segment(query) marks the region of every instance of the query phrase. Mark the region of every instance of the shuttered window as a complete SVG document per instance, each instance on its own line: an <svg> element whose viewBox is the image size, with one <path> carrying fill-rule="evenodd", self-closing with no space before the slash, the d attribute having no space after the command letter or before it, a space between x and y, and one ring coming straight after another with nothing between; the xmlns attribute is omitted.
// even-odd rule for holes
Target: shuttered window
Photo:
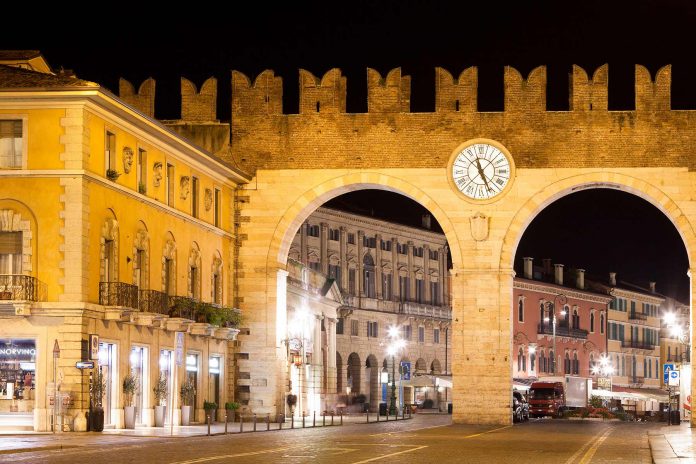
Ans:
<svg viewBox="0 0 696 464"><path fill-rule="evenodd" d="M0 120L0 168L22 168L23 141L22 130L22 120Z"/></svg>
<svg viewBox="0 0 696 464"><path fill-rule="evenodd" d="M22 254L22 232L0 232L0 274L21 274Z"/></svg>

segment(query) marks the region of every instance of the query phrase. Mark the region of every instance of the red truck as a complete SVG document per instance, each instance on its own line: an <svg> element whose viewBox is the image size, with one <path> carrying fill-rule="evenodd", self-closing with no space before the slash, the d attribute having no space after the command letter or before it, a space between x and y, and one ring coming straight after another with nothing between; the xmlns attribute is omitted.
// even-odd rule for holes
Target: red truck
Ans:
<svg viewBox="0 0 696 464"><path fill-rule="evenodd" d="M560 416L566 404L565 397L564 382L554 381L539 381L531 383L528 400L530 417L556 416Z"/></svg>

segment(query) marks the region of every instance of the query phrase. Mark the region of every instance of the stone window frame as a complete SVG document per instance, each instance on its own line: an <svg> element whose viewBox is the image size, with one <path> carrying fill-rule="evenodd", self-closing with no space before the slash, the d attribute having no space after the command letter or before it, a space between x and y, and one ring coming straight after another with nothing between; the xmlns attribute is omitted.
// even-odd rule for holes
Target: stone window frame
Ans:
<svg viewBox="0 0 696 464"><path fill-rule="evenodd" d="M149 289L149 260L150 256L149 243L149 234L146 228L141 228L135 233L133 244L133 260L140 268L140 274L144 280L139 282L139 289ZM138 282L138 268L134 264L133 269L132 281L134 285ZM137 261L136 257L139 251L144 251L144 258L142 263Z"/></svg>
<svg viewBox="0 0 696 464"><path fill-rule="evenodd" d="M100 235L100 282L105 282L106 273L106 241L113 241L113 259L109 262L111 262L110 276L114 277L113 282L119 282L119 225L117 219L114 217L110 217L103 222Z"/></svg>
<svg viewBox="0 0 696 464"><path fill-rule="evenodd" d="M197 300L201 300L201 285L202 277L201 272L202 268L201 263L202 262L200 248L196 242L192 242L189 255L187 270L187 293L189 297ZM194 280L193 268L197 270L198 274Z"/></svg>
<svg viewBox="0 0 696 464"><path fill-rule="evenodd" d="M29 142L28 121L29 117L28 114L18 113L8 113L6 114L0 114L0 120L6 121L9 120L20 120L22 123L22 156L21 167L0 167L0 169L17 170L28 170L28 146Z"/></svg>
<svg viewBox="0 0 696 464"><path fill-rule="evenodd" d="M0 209L0 232L22 232L22 275L31 275L33 268L33 255L32 242L33 234L30 219L22 219L21 213L11 208Z"/></svg>

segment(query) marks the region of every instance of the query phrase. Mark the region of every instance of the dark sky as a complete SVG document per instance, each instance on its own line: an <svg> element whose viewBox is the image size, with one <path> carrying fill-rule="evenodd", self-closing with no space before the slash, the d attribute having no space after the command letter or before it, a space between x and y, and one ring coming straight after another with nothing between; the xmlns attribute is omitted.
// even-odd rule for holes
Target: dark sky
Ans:
<svg viewBox="0 0 696 464"><path fill-rule="evenodd" d="M634 109L634 63L644 64L653 74L665 64L672 64L672 108L696 110L696 2L664 0L623 2L590 0L578 2L367 1L354 0L341 2L234 2L219 11L202 4L148 14L141 5L113 7L113 15L96 13L90 20L76 16L73 8L53 12L43 9L40 16L24 11L38 22L10 21L0 29L2 47L41 49L51 65L74 70L79 77L100 83L115 92L121 76L137 85L150 75L157 80L156 117L163 119L179 118L179 76L185 76L199 85L212 74L219 79L218 118L229 119L230 69L236 69L252 77L268 67L284 80L284 112L297 113L298 68L304 68L319 76L333 67L340 67L348 78L348 112L366 112L366 67L372 67L383 73L397 66L412 77L412 111L432 111L434 107L434 66L443 66L455 75L471 65L479 66L479 111L500 111L503 106L503 65L513 65L525 75L536 66L547 64L548 86L547 97L549 110L568 110L568 72L575 63L591 72L598 66L609 62L609 109ZM637 281L658 280L658 291L674 292L685 301L688 294L683 245L665 219L654 207L645 208L634 199L611 199L602 191L572 195L547 208L528 230L540 239L522 241L519 252L585 267L589 272L614 270ZM421 211L415 210L411 223L419 224ZM354 204L363 209L364 194ZM381 204L372 197L365 204Z"/></svg>

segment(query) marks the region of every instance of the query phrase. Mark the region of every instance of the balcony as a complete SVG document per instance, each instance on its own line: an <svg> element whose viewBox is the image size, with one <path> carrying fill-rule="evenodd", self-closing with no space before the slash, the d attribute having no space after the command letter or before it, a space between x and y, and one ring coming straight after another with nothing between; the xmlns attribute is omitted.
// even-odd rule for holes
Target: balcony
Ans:
<svg viewBox="0 0 696 464"><path fill-rule="evenodd" d="M629 316L628 316L630 320L634 320L647 321L647 315L642 313L636 312L629 312Z"/></svg>
<svg viewBox="0 0 696 464"><path fill-rule="evenodd" d="M629 340L622 340L621 343L622 348L632 348L651 351L655 349L657 345L653 345L645 342Z"/></svg>
<svg viewBox="0 0 696 464"><path fill-rule="evenodd" d="M421 317L440 319L447 320L451 320L451 308L444 306L436 306L413 302L405 302L347 295L343 295L344 303L348 306L360 309L370 310Z"/></svg>
<svg viewBox="0 0 696 464"><path fill-rule="evenodd" d="M451 309L446 307L433 306L429 305L407 302L402 304L401 313L404 314L422 317L451 320Z"/></svg>
<svg viewBox="0 0 696 464"><path fill-rule="evenodd" d="M25 275L9 274L0 274L0 300L13 301L31 301L35 302L45 300L45 284L34 277Z"/></svg>
<svg viewBox="0 0 696 464"><path fill-rule="evenodd" d="M168 296L168 309L167 314L171 317L175 317L192 320L195 320L196 306L198 301L192 298L180 296Z"/></svg>
<svg viewBox="0 0 696 464"><path fill-rule="evenodd" d="M162 292L154 290L139 290L139 311L144 312L166 315L169 315L169 299L168 295Z"/></svg>
<svg viewBox="0 0 696 464"><path fill-rule="evenodd" d="M587 330L569 327L565 325L561 324L559 325L557 324L555 332L556 336L564 337L568 337L582 339L587 339L588 334ZM538 334L553 335L553 328L551 323L547 324L538 324Z"/></svg>
<svg viewBox="0 0 696 464"><path fill-rule="evenodd" d="M168 300L168 306L167 316L191 320L200 323L205 323L220 327L237 327L241 320L241 312L237 309L224 307L210 303L202 302L189 297L177 296L170 296Z"/></svg>
<svg viewBox="0 0 696 464"><path fill-rule="evenodd" d="M134 285L128 284L121 282L100 282L99 287L99 304L106 306L115 306L138 309L138 287Z"/></svg>

